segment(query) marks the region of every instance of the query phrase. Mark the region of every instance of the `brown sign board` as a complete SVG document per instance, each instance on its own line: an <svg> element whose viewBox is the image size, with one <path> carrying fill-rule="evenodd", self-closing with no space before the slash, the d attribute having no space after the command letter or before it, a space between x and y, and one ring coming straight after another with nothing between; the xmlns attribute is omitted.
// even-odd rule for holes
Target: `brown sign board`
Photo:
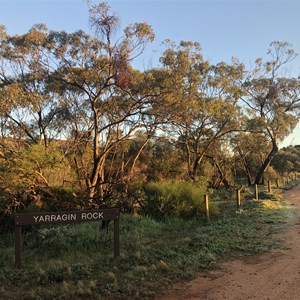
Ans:
<svg viewBox="0 0 300 300"><path fill-rule="evenodd" d="M33 225L44 224L42 225L51 224L59 224L77 222L83 222L101 220L105 221L110 220L117 220L119 217L119 209L113 208L108 209L91 210L79 211L74 211L52 212L28 213L16 214L15 219L15 225Z"/></svg>
<svg viewBox="0 0 300 300"><path fill-rule="evenodd" d="M28 213L15 214L15 264L18 269L21 265L21 259L22 237L22 226L27 225L32 225L63 224L80 222L95 221L105 221L114 220L114 253L115 257L120 256L119 227L119 222L120 210L117 208L109 208L107 209L77 211L46 212Z"/></svg>

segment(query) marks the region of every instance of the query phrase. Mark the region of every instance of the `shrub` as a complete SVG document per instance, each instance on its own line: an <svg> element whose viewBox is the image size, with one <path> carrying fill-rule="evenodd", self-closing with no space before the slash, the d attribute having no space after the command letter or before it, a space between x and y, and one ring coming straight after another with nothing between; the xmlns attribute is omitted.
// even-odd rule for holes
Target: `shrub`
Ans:
<svg viewBox="0 0 300 300"><path fill-rule="evenodd" d="M157 217L161 217L167 215L189 218L190 217L198 217L203 215L204 210L203 199L206 189L206 184L197 182L197 183L181 181L174 181L166 180L168 181L152 182L146 185L144 189L145 195L143 203L143 209L146 214ZM212 212L216 209L212 207Z"/></svg>

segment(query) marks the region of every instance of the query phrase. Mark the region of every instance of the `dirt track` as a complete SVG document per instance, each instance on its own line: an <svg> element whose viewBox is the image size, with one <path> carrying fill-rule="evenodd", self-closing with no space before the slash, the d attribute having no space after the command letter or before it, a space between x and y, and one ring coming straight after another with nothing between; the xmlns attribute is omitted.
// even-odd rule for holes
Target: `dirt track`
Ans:
<svg viewBox="0 0 300 300"><path fill-rule="evenodd" d="M296 217L293 225L290 230L286 233L286 243L282 249L273 250L265 254L248 257L241 260L232 261L224 263L221 269L204 274L189 282L175 284L171 289L156 299L159 300L243 300L247 299L264 300L296 300L300 299L300 186L284 193L284 198L296 206Z"/></svg>

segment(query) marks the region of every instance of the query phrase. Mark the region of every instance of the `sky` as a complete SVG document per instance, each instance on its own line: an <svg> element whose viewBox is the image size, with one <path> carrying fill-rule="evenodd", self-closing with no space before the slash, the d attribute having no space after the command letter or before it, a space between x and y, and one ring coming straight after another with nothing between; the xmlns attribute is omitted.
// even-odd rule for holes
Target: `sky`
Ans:
<svg viewBox="0 0 300 300"><path fill-rule="evenodd" d="M272 41L285 41L291 44L296 52L300 53L300 0L192 0L106 0L111 8L121 19L121 28L136 22L147 22L153 29L157 39L148 46L142 57L138 59L135 67L142 69L157 66L159 57L163 50L161 44L166 38L178 43L182 41L192 41L200 43L204 57L212 63L224 61L229 63L232 57L236 57L241 62L250 67L258 57L265 57L269 46ZM0 0L0 24L5 25L9 34L21 34L26 32L35 24L44 22L50 30L64 30L68 32L79 30L90 32L88 20L88 9L84 0ZM294 131L280 146L300 145L300 123ZM300 76L300 55L285 70L286 74L296 77ZM99 3L105 1L95 1L91 3Z"/></svg>

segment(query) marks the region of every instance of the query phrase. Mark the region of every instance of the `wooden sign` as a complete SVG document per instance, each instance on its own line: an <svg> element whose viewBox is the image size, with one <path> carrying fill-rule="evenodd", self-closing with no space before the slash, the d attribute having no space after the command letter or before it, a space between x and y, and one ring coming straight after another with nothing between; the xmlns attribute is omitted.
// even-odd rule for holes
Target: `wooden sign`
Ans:
<svg viewBox="0 0 300 300"><path fill-rule="evenodd" d="M21 265L21 259L22 237L22 226L27 225L36 225L59 224L63 224L80 222L95 221L105 221L114 220L114 253L115 257L120 256L119 227L119 220L120 212L118 208L109 208L107 209L76 211L49 212L31 213L24 213L15 215L15 265L18 269Z"/></svg>

